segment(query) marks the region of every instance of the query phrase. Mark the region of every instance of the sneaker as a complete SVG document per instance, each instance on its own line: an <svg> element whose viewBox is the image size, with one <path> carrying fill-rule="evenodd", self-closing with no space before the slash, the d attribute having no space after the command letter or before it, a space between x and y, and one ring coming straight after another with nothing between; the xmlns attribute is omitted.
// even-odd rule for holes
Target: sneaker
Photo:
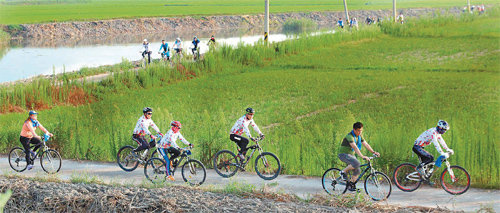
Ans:
<svg viewBox="0 0 500 213"><path fill-rule="evenodd" d="M347 181L348 178L346 173L342 171L340 173L342 180Z"/></svg>
<svg viewBox="0 0 500 213"><path fill-rule="evenodd" d="M167 176L167 180L168 179L171 181L175 181L175 178L171 175Z"/></svg>
<svg viewBox="0 0 500 213"><path fill-rule="evenodd" d="M27 170L31 170L34 166L31 164L30 163L27 167Z"/></svg>
<svg viewBox="0 0 500 213"><path fill-rule="evenodd" d="M433 181L429 180L425 180L426 183L431 186L434 186L435 184Z"/></svg>
<svg viewBox="0 0 500 213"><path fill-rule="evenodd" d="M177 167L178 161L176 158L175 161L174 159L172 163L171 161L171 166L172 168Z"/></svg>
<svg viewBox="0 0 500 213"><path fill-rule="evenodd" d="M357 189L355 184L351 182L347 183L350 184L348 186L348 190L354 192L355 192L359 189Z"/></svg>

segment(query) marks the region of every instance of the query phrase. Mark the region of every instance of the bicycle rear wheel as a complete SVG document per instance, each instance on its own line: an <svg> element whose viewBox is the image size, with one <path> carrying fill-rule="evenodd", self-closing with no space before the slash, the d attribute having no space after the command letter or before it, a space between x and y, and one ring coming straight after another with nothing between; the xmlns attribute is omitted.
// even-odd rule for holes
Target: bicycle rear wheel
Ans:
<svg viewBox="0 0 500 213"><path fill-rule="evenodd" d="M120 167L121 168L125 171L131 171L135 170L138 166L139 165L138 156L134 151L134 147L130 146L125 146L121 148L120 149L117 154L117 162Z"/></svg>
<svg viewBox="0 0 500 213"><path fill-rule="evenodd" d="M328 194L333 195L338 195L343 194L346 188L346 181L342 178L341 174L341 170L337 168L331 168L327 170L326 170L322 177L322 184L323 188Z"/></svg>
<svg viewBox="0 0 500 213"><path fill-rule="evenodd" d="M57 173L60 169L62 164L62 160L60 155L57 151L52 149L48 149L47 151L43 152L40 159L40 163L43 170L48 173L51 174Z"/></svg>
<svg viewBox="0 0 500 213"><path fill-rule="evenodd" d="M451 173L448 169L444 170L441 176L441 184L444 190L449 193L455 195L459 195L464 193L469 189L470 185L470 176L468 172L463 168L459 166L453 165L455 166L450 166Z"/></svg>
<svg viewBox="0 0 500 213"><path fill-rule="evenodd" d="M167 174L166 169L166 165L165 161L159 158L150 158L146 163L144 167L144 173L147 179L156 184L165 182L166 180Z"/></svg>
<svg viewBox="0 0 500 213"><path fill-rule="evenodd" d="M188 161L183 165L181 170L182 176L185 182L189 183L190 185L197 186L203 184L206 178L206 171L205 167L200 161L192 159Z"/></svg>
<svg viewBox="0 0 500 213"><path fill-rule="evenodd" d="M401 190L406 192L410 192L414 191L419 188L422 182L420 175L416 170L416 166L412 164L408 163L404 163L400 165L394 170L393 178L395 185Z"/></svg>
<svg viewBox="0 0 500 213"><path fill-rule="evenodd" d="M24 152L24 149L19 147L14 147L9 153L9 164L12 169L17 172L23 172L27 167L26 156Z"/></svg>
<svg viewBox="0 0 500 213"><path fill-rule="evenodd" d="M386 199L390 196L392 189L391 181L390 180L388 176L381 172L377 172L368 175L366 179L365 178L364 187L365 191L373 200L378 201Z"/></svg>
<svg viewBox="0 0 500 213"><path fill-rule="evenodd" d="M214 170L221 176L225 178L228 178L234 176L238 170L238 160L235 154L228 150L222 150L217 153L216 154L213 160L213 162Z"/></svg>
<svg viewBox="0 0 500 213"><path fill-rule="evenodd" d="M255 170L258 176L265 180L272 180L279 176L281 170L281 166L280 161L277 156L272 153L268 152L263 152L262 154L258 155L255 161Z"/></svg>

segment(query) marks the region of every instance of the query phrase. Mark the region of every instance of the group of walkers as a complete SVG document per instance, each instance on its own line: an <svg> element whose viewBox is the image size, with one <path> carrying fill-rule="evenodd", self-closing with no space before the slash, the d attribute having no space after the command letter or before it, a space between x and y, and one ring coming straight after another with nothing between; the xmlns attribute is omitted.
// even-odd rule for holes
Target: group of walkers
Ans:
<svg viewBox="0 0 500 213"><path fill-rule="evenodd" d="M190 147L194 147L180 132L182 125L180 121L172 121L168 130L164 135L152 119L153 109L149 107L145 107L132 132L132 138L138 145L134 152L139 152L143 150L155 147L155 135L150 132L149 128L153 128L163 138L158 142L159 152L166 163L168 179L173 181L174 177L170 173L171 166L175 167L178 163L176 158L181 154L180 148L175 141L179 140ZM352 170L352 175L348 183L354 182L360 173L360 162L354 155L368 161L371 159L361 153L362 147L364 147L376 156L380 156L380 153L375 151L368 143L363 136L363 125L360 121L353 124L352 129L343 139L338 149L338 158L349 166L342 170L341 175L347 180L348 172ZM417 166L417 170L421 175L423 180L431 184L428 180L425 172L421 170L424 166L434 161L434 157L427 151L423 148L432 143L442 158L449 158L448 153L453 154L453 150L448 147L442 137L443 134L451 128L445 120L439 120L436 126L424 131L415 141L411 150L419 157L422 163ZM241 161L245 160L246 151L250 140L257 141L257 138L253 137L249 129L249 125L259 134L259 138L265 138L263 134L253 119L256 111L250 107L245 109L245 114L236 121L229 132L229 139L238 145L239 149L238 157ZM24 121L20 135L20 141L25 150L27 164L30 171L33 167L33 163L29 157L35 151L41 146L41 137L34 131L38 128L48 135L53 136L48 130L41 125L37 118L38 113L30 110L28 118ZM350 191L356 191L355 184L347 186ZM30 143L35 145L32 151L30 147ZM146 137L153 139L149 143ZM443 152L441 145L447 151ZM241 136L245 133L247 137ZM167 154L171 154L170 158Z"/></svg>
<svg viewBox="0 0 500 213"><path fill-rule="evenodd" d="M158 51L158 54L160 54L162 59L167 61L171 61L170 60L172 56L170 52L171 52L171 50L168 43L164 40L162 40L162 42ZM151 56L152 52L150 49L150 44L147 39L144 39L142 45L140 52L143 58L147 57L147 63L151 63ZM182 58L183 43L180 37L177 37L172 46L174 53L177 57ZM191 49L193 56L196 56L200 49L199 45L201 41L196 37L198 36L194 36L193 40L191 42ZM215 44L215 39L214 35L212 35L207 44L211 49Z"/></svg>

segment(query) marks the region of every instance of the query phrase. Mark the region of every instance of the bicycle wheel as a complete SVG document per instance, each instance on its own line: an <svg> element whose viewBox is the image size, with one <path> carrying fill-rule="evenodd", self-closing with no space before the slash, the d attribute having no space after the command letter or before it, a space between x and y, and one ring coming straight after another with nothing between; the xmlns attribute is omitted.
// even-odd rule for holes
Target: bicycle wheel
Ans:
<svg viewBox="0 0 500 213"><path fill-rule="evenodd" d="M214 170L221 176L225 178L227 178L231 177L236 174L236 173L238 169L238 160L235 154L228 150L222 150L217 153L216 154L213 160L213 162Z"/></svg>
<svg viewBox="0 0 500 213"><path fill-rule="evenodd" d="M265 180L272 180L276 178L280 173L281 169L281 165L279 160L277 156L272 153L268 152L263 152L262 154L258 155L255 161L255 170L258 176Z"/></svg>
<svg viewBox="0 0 500 213"><path fill-rule="evenodd" d="M165 161L159 158L152 158L147 161L145 166L144 167L144 173L147 179L156 184L165 182L167 175L166 169L166 165Z"/></svg>
<svg viewBox="0 0 500 213"><path fill-rule="evenodd" d="M130 171L128 172L135 170L139 164L138 157L138 155L133 151L135 147L129 146L125 146L121 148L120 149L117 154L117 162L120 167L121 168L125 171Z"/></svg>
<svg viewBox="0 0 500 213"><path fill-rule="evenodd" d="M62 160L60 155L57 151L52 149L48 149L47 151L43 152L40 159L40 163L43 170L48 173L51 174L57 173L60 169L62 164Z"/></svg>
<svg viewBox="0 0 500 213"><path fill-rule="evenodd" d="M459 195L464 193L469 189L470 185L470 176L468 172L463 168L459 166L453 165L455 166L450 166L450 171L447 169L444 170L441 176L441 184L444 190L449 193L455 195Z"/></svg>
<svg viewBox="0 0 500 213"><path fill-rule="evenodd" d="M346 181L342 178L341 174L341 170L337 168L331 168L327 170L326 170L322 177L322 184L323 188L328 194L333 195L338 195L343 194L346 188Z"/></svg>
<svg viewBox="0 0 500 213"><path fill-rule="evenodd" d="M10 166L14 171L19 172L23 172L27 167L26 156L24 152L24 149L19 147L14 147L9 153L9 162Z"/></svg>
<svg viewBox="0 0 500 213"><path fill-rule="evenodd" d="M365 180L364 185L365 192L370 196L373 200L378 201L386 199L389 197L392 191L392 187L391 182L388 176L381 172L378 172L378 171L371 174L369 174Z"/></svg>
<svg viewBox="0 0 500 213"><path fill-rule="evenodd" d="M200 161L192 159L191 159L185 163L182 167L181 171L183 179L183 180L191 185L196 186L203 184L206 178L206 171L205 167Z"/></svg>
<svg viewBox="0 0 500 213"><path fill-rule="evenodd" d="M406 192L410 192L414 191L419 188L422 182L420 175L416 170L416 166L412 164L408 163L404 163L396 167L396 168L393 175L393 179L396 186L401 190Z"/></svg>

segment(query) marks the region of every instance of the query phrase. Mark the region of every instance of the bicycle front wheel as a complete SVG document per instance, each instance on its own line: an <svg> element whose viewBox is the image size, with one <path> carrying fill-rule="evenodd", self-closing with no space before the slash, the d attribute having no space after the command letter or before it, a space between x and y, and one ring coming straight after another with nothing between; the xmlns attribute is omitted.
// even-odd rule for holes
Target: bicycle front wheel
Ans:
<svg viewBox="0 0 500 213"><path fill-rule="evenodd" d="M268 152L263 152L262 154L258 155L255 161L255 170L258 176L265 180L272 180L276 178L280 173L281 169L281 166L280 161L277 156L272 153Z"/></svg>
<svg viewBox="0 0 500 213"><path fill-rule="evenodd" d="M185 182L189 183L190 185L197 186L203 184L206 178L206 171L205 167L200 161L192 159L188 161L183 165L181 170L182 176Z"/></svg>
<svg viewBox="0 0 500 213"><path fill-rule="evenodd" d="M43 170L48 173L51 174L57 173L60 169L62 164L62 160L60 155L57 151L52 149L48 149L47 151L43 152L40 159L40 163Z"/></svg>
<svg viewBox="0 0 500 213"><path fill-rule="evenodd" d="M146 163L144 167L144 173L147 179L156 184L165 182L167 176L166 165L165 161L159 158L150 158Z"/></svg>
<svg viewBox="0 0 500 213"><path fill-rule="evenodd" d="M388 176L381 172L377 171L367 176L364 183L364 187L365 191L373 200L378 201L386 199L390 196L392 189L392 187L391 182Z"/></svg>
<svg viewBox="0 0 500 213"><path fill-rule="evenodd" d="M17 172L23 172L27 167L26 156L23 148L18 147L14 147L9 153L9 164L12 169Z"/></svg>
<svg viewBox="0 0 500 213"><path fill-rule="evenodd" d="M221 176L225 178L227 178L231 177L235 175L238 169L238 160L235 154L228 150L222 150L217 153L216 154L213 160L213 162L214 170Z"/></svg>
<svg viewBox="0 0 500 213"><path fill-rule="evenodd" d="M416 170L416 166L412 164L408 163L404 163L396 167L396 168L393 175L393 179L396 186L401 190L406 192L410 192L414 191L420 187L422 181L420 175Z"/></svg>
<svg viewBox="0 0 500 213"><path fill-rule="evenodd" d="M470 176L468 172L463 168L459 166L453 165L455 166L450 166L450 168L444 170L441 176L441 184L444 190L449 193L455 195L459 195L464 193L469 189L470 185Z"/></svg>
<svg viewBox="0 0 500 213"><path fill-rule="evenodd" d="M322 178L322 184L323 188L328 194L333 195L339 195L344 193L346 186L346 181L342 178L341 174L341 170L337 168L331 168L327 170L326 170Z"/></svg>
<svg viewBox="0 0 500 213"><path fill-rule="evenodd" d="M134 151L134 147L130 146L125 146L121 148L120 149L117 154L117 162L120 167L121 168L125 171L131 171L135 170L138 166L139 165L138 156Z"/></svg>

